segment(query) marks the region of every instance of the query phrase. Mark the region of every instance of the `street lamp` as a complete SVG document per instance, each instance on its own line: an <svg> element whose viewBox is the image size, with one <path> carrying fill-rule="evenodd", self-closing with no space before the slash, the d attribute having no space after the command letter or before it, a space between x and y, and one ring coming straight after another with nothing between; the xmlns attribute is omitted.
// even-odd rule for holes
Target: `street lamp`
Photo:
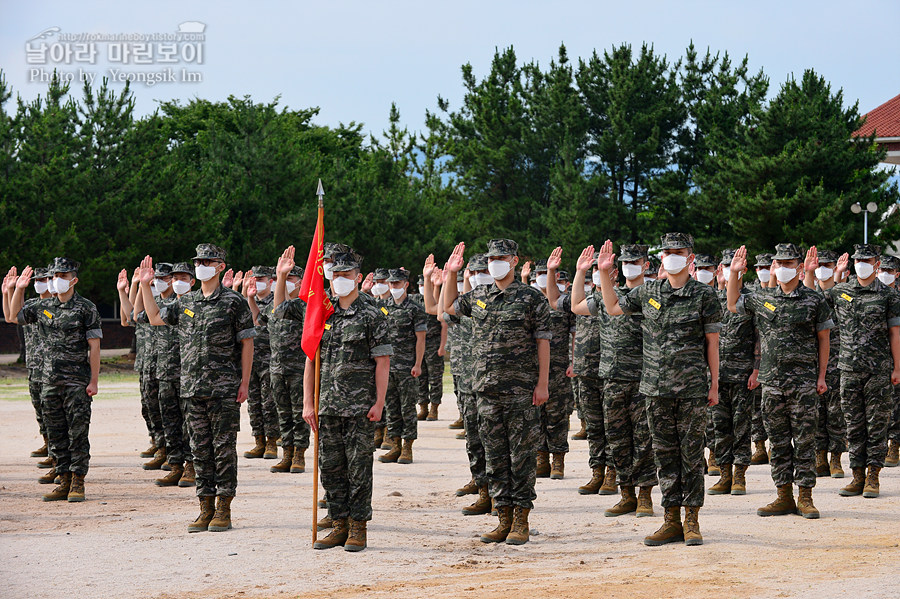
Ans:
<svg viewBox="0 0 900 599"><path fill-rule="evenodd" d="M878 211L878 205L874 202L870 202L866 204L864 213L862 205L858 202L857 202L850 206L851 213L858 214L863 211L864 217L864 243L868 244L868 230L867 221L868 213L874 213Z"/></svg>

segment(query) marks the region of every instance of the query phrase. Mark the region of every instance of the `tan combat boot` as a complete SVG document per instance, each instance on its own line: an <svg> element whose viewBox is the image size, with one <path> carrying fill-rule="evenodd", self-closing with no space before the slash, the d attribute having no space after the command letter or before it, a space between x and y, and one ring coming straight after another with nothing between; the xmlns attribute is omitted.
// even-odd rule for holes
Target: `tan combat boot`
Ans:
<svg viewBox="0 0 900 599"><path fill-rule="evenodd" d="M829 465L829 473L832 478L844 478L844 471L841 464L841 452L833 452L831 455L831 459Z"/></svg>
<svg viewBox="0 0 900 599"><path fill-rule="evenodd" d="M278 451L277 438L269 437L271 438L267 438L264 448L263 459L278 459Z"/></svg>
<svg viewBox="0 0 900 599"><path fill-rule="evenodd" d="M327 508L327 504L326 499L322 498L318 500L317 507L320 508Z"/></svg>
<svg viewBox="0 0 900 599"><path fill-rule="evenodd" d="M717 464L714 455L711 450L707 462L707 474L710 476L719 476L721 473L720 469Z"/></svg>
<svg viewBox="0 0 900 599"><path fill-rule="evenodd" d="M513 519L511 528L505 540L506 544L513 545L522 545L528 542L530 533L528 519L530 509L516 506L513 512Z"/></svg>
<svg viewBox="0 0 900 599"><path fill-rule="evenodd" d="M277 473L286 473L290 472L291 465L293 461L294 448L289 446L283 448L283 456L281 460L270 468L270 472Z"/></svg>
<svg viewBox="0 0 900 599"><path fill-rule="evenodd" d="M466 439L466 435L465 431L461 431L455 435L456 440L457 439L464 440Z"/></svg>
<svg viewBox="0 0 900 599"><path fill-rule="evenodd" d="M55 489L49 493L43 496L43 501L56 501L67 500L71 485L72 477L72 472L66 472L59 475L61 481Z"/></svg>
<svg viewBox="0 0 900 599"><path fill-rule="evenodd" d="M478 493L478 497L472 505L462 508L462 515L479 515L491 513L492 503L489 495L487 485L479 488Z"/></svg>
<svg viewBox="0 0 900 599"><path fill-rule="evenodd" d="M599 490L599 495L613 495L617 493L616 474L615 468L611 466L607 466L603 483Z"/></svg>
<svg viewBox="0 0 900 599"><path fill-rule="evenodd" d="M706 491L711 495L728 494L730 495L733 483L732 470L732 464L722 464L720 467L720 479Z"/></svg>
<svg viewBox="0 0 900 599"><path fill-rule="evenodd" d="M326 515L317 522L317 530L326 530L332 528L334 524L333 520L330 516Z"/></svg>
<svg viewBox="0 0 900 599"><path fill-rule="evenodd" d="M47 436L43 434L43 445L36 450L30 452L30 457L39 457L44 458L49 456L48 449L48 443Z"/></svg>
<svg viewBox="0 0 900 599"><path fill-rule="evenodd" d="M578 488L578 493L583 495L592 494L597 494L604 481L604 468L602 467L592 468L592 478L584 485Z"/></svg>
<svg viewBox="0 0 900 599"><path fill-rule="evenodd" d="M427 413L426 421L438 421L438 412L439 404L431 403Z"/></svg>
<svg viewBox="0 0 900 599"><path fill-rule="evenodd" d="M386 428L382 428L385 432L385 437L384 435L382 443L379 449L386 450L391 450L394 445L392 439L386 435Z"/></svg>
<svg viewBox="0 0 900 599"><path fill-rule="evenodd" d="M144 458L152 458L158 450L160 448L156 444L151 437L151 442L150 446L139 454L139 457Z"/></svg>
<svg viewBox="0 0 900 599"><path fill-rule="evenodd" d="M879 475L881 468L876 466L868 466L868 474L865 481L863 492L863 498L877 498L879 495Z"/></svg>
<svg viewBox="0 0 900 599"><path fill-rule="evenodd" d="M511 529L513 513L513 506L502 506L497 508L499 523L497 527L492 531L481 536L480 540L485 543L497 543L504 542L509 534Z"/></svg>
<svg viewBox="0 0 900 599"><path fill-rule="evenodd" d="M290 473L301 473L305 472L305 448L295 447L294 446L292 460L290 468Z"/></svg>
<svg viewBox="0 0 900 599"><path fill-rule="evenodd" d="M404 439L402 442L402 447L401 452L397 460L396 460L398 464L411 464L413 461L413 453L412 451L413 439Z"/></svg>
<svg viewBox="0 0 900 599"><path fill-rule="evenodd" d="M448 425L448 429L454 430L463 429L464 427L464 423L462 418L460 417L455 421Z"/></svg>
<svg viewBox="0 0 900 599"><path fill-rule="evenodd" d="M57 476L56 468L54 467L49 470L43 475L38 478L39 484L53 484Z"/></svg>
<svg viewBox="0 0 900 599"><path fill-rule="evenodd" d="M196 475L193 462L188 460L185 464L184 470L178 484L179 487L194 487L196 484Z"/></svg>
<svg viewBox="0 0 900 599"><path fill-rule="evenodd" d="M417 421L423 421L427 419L428 413L428 403L423 403L418 404Z"/></svg>
<svg viewBox="0 0 900 599"><path fill-rule="evenodd" d="M852 468L852 473L853 477L850 483L839 491L840 496L857 496L863 494L866 477L866 472L865 468Z"/></svg>
<svg viewBox="0 0 900 599"><path fill-rule="evenodd" d="M827 451L823 450L817 450L815 453L815 471L816 477L823 477L830 476L830 469L827 458Z"/></svg>
<svg viewBox="0 0 900 599"><path fill-rule="evenodd" d="M208 531L209 522L213 519L215 512L215 496L198 496L200 507L200 513L193 523L189 525L188 530L189 533Z"/></svg>
<svg viewBox="0 0 900 599"><path fill-rule="evenodd" d="M654 515L652 499L652 487L648 486L646 487L641 487L638 495L637 502L636 517L646 517Z"/></svg>
<svg viewBox="0 0 900 599"><path fill-rule="evenodd" d="M84 483L85 475L74 473L72 475L70 487L67 497L67 502L81 502L85 501L85 487Z"/></svg>
<svg viewBox="0 0 900 599"><path fill-rule="evenodd" d="M686 546L695 546L703 544L703 539L700 530L698 518L700 507L691 507L685 506L685 518L683 528L684 541Z"/></svg>
<svg viewBox="0 0 900 599"><path fill-rule="evenodd" d="M763 465L769 463L769 457L765 445L765 441L756 441L754 444L755 450L751 457L750 462L751 465Z"/></svg>
<svg viewBox="0 0 900 599"><path fill-rule="evenodd" d="M564 465L565 453L554 453L552 457L552 462L550 474L550 478L556 480L563 479L564 477L565 463Z"/></svg>
<svg viewBox="0 0 900 599"><path fill-rule="evenodd" d="M355 520L351 518L349 521L349 527L348 536L344 544L344 551L355 552L364 550L367 545L367 522Z"/></svg>
<svg viewBox="0 0 900 599"><path fill-rule="evenodd" d="M604 512L604 516L609 517L615 517L630 513L635 512L637 508L637 499L635 495L635 490L634 486L621 486L621 498L619 502Z"/></svg>
<svg viewBox="0 0 900 599"><path fill-rule="evenodd" d="M587 436L585 422L582 418L581 420L581 427L579 431L572 435L571 440L586 440Z"/></svg>
<svg viewBox="0 0 900 599"><path fill-rule="evenodd" d="M52 457L48 455L47 457L37 462L37 467L43 469L50 468L54 466L54 462Z"/></svg>
<svg viewBox="0 0 900 599"><path fill-rule="evenodd" d="M803 517L809 519L818 519L820 516L819 512L813 503L812 496L812 487L799 487L799 493L797 501L797 512Z"/></svg>
<svg viewBox="0 0 900 599"><path fill-rule="evenodd" d="M209 523L208 530L212 532L219 532L228 530L232 528L230 505L234 497L232 496L218 496L217 499L216 509L213 518Z"/></svg>
<svg viewBox="0 0 900 599"><path fill-rule="evenodd" d="M329 549L338 546L342 546L346 543L348 535L348 524L347 519L335 519L330 533L324 539L317 539L314 545L314 549Z"/></svg>
<svg viewBox="0 0 900 599"><path fill-rule="evenodd" d="M171 470L162 478L156 479L155 484L162 487L173 486L177 486L184 472L184 467L181 465L172 465Z"/></svg>
<svg viewBox="0 0 900 599"><path fill-rule="evenodd" d="M900 463L900 443L894 440L890 440L888 446L888 451L884 463L885 467L897 467Z"/></svg>
<svg viewBox="0 0 900 599"><path fill-rule="evenodd" d="M380 448L384 440L385 432L385 428L376 428L374 435L374 445L376 449Z"/></svg>
<svg viewBox="0 0 900 599"><path fill-rule="evenodd" d="M254 436L255 442L255 446L251 450L244 452L244 457L253 459L258 458L262 458L265 452L266 448L266 441L265 436Z"/></svg>
<svg viewBox="0 0 900 599"><path fill-rule="evenodd" d="M792 514L796 513L797 507L792 492L792 484L785 484L777 487L777 496L775 500L769 504L756 510L759 516L772 516Z"/></svg>
<svg viewBox="0 0 900 599"><path fill-rule="evenodd" d="M401 454L401 441L400 437L393 437L391 440L391 449L386 453L378 457L380 462L388 463L397 462L397 461Z"/></svg>
<svg viewBox="0 0 900 599"><path fill-rule="evenodd" d="M479 486L475 483L474 478L467 483L462 487L456 490L456 496L461 497L470 494L479 494Z"/></svg>
<svg viewBox="0 0 900 599"><path fill-rule="evenodd" d="M644 544L648 546L658 546L674 542L680 542L684 541L684 530L681 521L681 506L665 507L664 524L654 533L643 540Z"/></svg>
<svg viewBox="0 0 900 599"><path fill-rule="evenodd" d="M145 470L159 470L163 465L166 461L167 457L165 448L159 448L154 457L149 461L143 464L142 467Z"/></svg>
<svg viewBox="0 0 900 599"><path fill-rule="evenodd" d="M551 467L550 466L550 456L549 452L543 451L538 451L536 458L536 478L546 478L550 476Z"/></svg>
<svg viewBox="0 0 900 599"><path fill-rule="evenodd" d="M749 466L745 465L735 465L730 494L733 495L746 495L746 472Z"/></svg>

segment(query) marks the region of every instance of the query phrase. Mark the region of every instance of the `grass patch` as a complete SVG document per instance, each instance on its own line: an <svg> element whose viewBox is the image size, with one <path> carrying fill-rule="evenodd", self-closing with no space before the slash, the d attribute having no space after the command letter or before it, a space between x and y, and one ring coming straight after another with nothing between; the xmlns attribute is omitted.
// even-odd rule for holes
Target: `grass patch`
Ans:
<svg viewBox="0 0 900 599"><path fill-rule="evenodd" d="M135 388L139 382L139 377L137 373L118 372L101 373L99 380L99 393L95 400L120 399L135 397ZM27 378L19 377L2 377L0 381L0 400L17 401L30 401L30 393Z"/></svg>

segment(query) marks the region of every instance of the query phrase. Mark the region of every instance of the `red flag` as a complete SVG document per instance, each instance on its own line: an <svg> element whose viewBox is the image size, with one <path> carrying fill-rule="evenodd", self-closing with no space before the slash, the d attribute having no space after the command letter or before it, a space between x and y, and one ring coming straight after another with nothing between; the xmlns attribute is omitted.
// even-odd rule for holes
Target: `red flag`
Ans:
<svg viewBox="0 0 900 599"><path fill-rule="evenodd" d="M324 292L324 209L320 206L318 210L318 219L301 286L299 297L308 304L303 329L301 345L307 356L314 362L327 319L334 313L333 304Z"/></svg>

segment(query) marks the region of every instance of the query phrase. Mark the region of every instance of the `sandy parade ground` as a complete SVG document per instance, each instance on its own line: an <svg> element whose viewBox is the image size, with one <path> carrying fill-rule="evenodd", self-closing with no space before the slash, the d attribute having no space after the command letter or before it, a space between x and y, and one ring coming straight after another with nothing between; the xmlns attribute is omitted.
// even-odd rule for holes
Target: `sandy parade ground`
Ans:
<svg viewBox="0 0 900 599"><path fill-rule="evenodd" d="M796 516L759 518L754 511L775 497L768 465L749 468L747 496L708 496L699 518L705 543L701 548L677 544L656 548L643 547L641 539L661 525L660 494L654 489L655 518L603 517L603 510L618 501L616 496L580 496L575 489L589 479L586 441L572 441L564 480L538 479L531 542L521 547L482 544L477 537L495 526L496 518L459 513L474 497L457 498L452 492L470 479L464 445L447 426L457 415L455 400L446 390L438 422L420 422L413 465L375 463L374 519L369 526L368 549L360 553L311 550L312 464L303 474L273 474L267 470L276 461L239 458L239 491L233 505L234 530L223 533L185 533L198 511L194 488L157 488L152 481L162 473L142 470L138 453L148 444L135 375L116 373L101 376L100 395L94 400L91 432L92 458L84 503L42 502L40 496L54 487L35 482L40 473L28 452L41 445L24 378L0 378L0 598L224 597L508 597L525 590L535 597L804 597L829 598L900 597L900 468L883 470L880 499L843 498L836 491L848 481L820 477L813 498L823 517L815 522ZM239 456L253 445L246 408L238 444Z"/></svg>

